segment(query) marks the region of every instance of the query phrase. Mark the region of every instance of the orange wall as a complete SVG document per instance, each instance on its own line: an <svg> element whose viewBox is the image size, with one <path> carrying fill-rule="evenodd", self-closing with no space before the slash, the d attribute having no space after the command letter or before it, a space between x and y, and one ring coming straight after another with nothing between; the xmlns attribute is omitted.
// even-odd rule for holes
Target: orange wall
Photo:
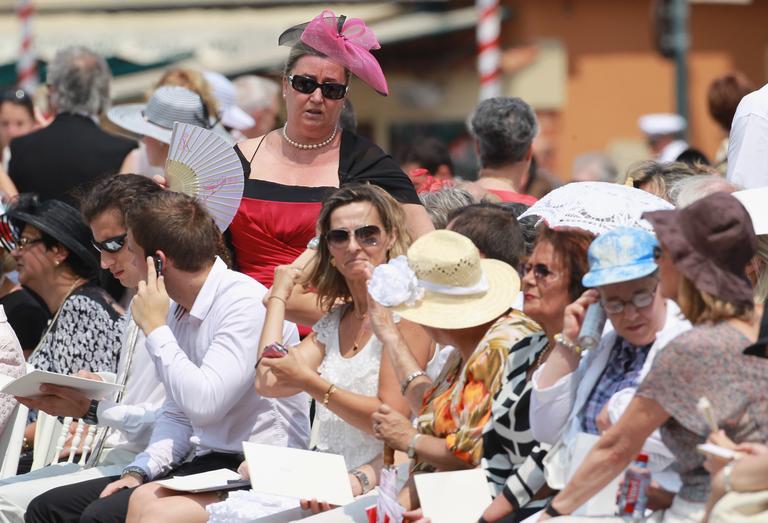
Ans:
<svg viewBox="0 0 768 523"><path fill-rule="evenodd" d="M553 167L561 178L568 179L573 158L582 152L605 149L615 140L643 140L636 124L641 113L675 111L674 64L656 53L651 37L650 0L505 0L511 14L504 28L503 36L506 46L531 42L538 38L557 38L564 44L568 57L568 75L565 105L557 122L557 150ZM719 130L709 117L706 105L706 92L711 79L734 69L741 69L758 87L765 83L768 51L768 0L754 0L753 5L745 6L691 4L690 12L691 50L689 56L690 141L712 157L722 137Z"/></svg>

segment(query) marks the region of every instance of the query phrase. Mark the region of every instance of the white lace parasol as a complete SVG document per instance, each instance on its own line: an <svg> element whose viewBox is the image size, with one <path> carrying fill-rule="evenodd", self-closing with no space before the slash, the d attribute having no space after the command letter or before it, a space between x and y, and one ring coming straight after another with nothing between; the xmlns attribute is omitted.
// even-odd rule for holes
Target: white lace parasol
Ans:
<svg viewBox="0 0 768 523"><path fill-rule="evenodd" d="M668 210L675 208L669 202L645 191L618 184L603 182L576 182L559 187L546 195L524 212L520 217L539 216L550 228L565 227L573 227L582 229L598 235L621 226L639 228L653 232L650 223L640 218L645 211Z"/></svg>
<svg viewBox="0 0 768 523"><path fill-rule="evenodd" d="M165 176L170 190L186 193L200 201L212 216L222 232L228 227L234 217L242 198L244 186L244 171L240 160L231 143L212 131L188 124L175 122L168 155L165 167Z"/></svg>

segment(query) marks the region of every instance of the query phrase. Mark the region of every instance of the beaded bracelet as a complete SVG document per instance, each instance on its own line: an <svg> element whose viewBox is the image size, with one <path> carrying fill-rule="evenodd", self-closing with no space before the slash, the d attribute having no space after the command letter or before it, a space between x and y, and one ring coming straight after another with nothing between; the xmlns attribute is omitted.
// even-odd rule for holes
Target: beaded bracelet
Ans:
<svg viewBox="0 0 768 523"><path fill-rule="evenodd" d="M554 336L555 342L574 352L575 354L580 355L583 350L581 346L567 338L563 333L559 333Z"/></svg>

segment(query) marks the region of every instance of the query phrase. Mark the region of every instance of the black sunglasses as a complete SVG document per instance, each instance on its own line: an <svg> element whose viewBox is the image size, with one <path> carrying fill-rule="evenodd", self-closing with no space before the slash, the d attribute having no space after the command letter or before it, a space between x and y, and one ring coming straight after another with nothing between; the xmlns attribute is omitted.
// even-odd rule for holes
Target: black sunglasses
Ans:
<svg viewBox="0 0 768 523"><path fill-rule="evenodd" d="M536 279L544 279L553 274L545 264L538 263L534 264L526 263L523 267L522 275L525 276L528 272L533 271L533 274Z"/></svg>
<svg viewBox="0 0 768 523"><path fill-rule="evenodd" d="M352 231L358 244L364 247L369 247L378 245L381 234L381 229L375 225L367 225L358 228ZM330 246L335 247L343 247L349 244L351 232L346 229L334 229L326 232L326 238Z"/></svg>
<svg viewBox="0 0 768 523"><path fill-rule="evenodd" d="M124 246L127 236L127 232L117 236L112 237L100 242L94 240L92 243L98 252L117 253Z"/></svg>
<svg viewBox="0 0 768 523"><path fill-rule="evenodd" d="M311 94L319 87L323 96L328 99L337 100L344 98L348 90L348 86L340 83L319 83L310 77L298 75L291 75L287 77L293 89L304 94Z"/></svg>

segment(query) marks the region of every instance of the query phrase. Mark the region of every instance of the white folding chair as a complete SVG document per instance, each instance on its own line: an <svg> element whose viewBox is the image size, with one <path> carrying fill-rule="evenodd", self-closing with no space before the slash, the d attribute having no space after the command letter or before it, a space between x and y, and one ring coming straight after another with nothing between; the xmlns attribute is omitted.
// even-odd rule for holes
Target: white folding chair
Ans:
<svg viewBox="0 0 768 523"><path fill-rule="evenodd" d="M0 468L0 479L4 479L16 475L24 437L28 414L28 407L17 403L12 415L3 431L0 435L0 452L3 456Z"/></svg>
<svg viewBox="0 0 768 523"><path fill-rule="evenodd" d="M67 458L64 462L75 463L75 456L81 442L85 437L81 455L76 463L81 466L85 465L88 454L91 450L96 434L96 426L86 424L80 420L76 421L70 417L64 418L63 423L58 421L57 417L49 415L44 412L39 411L37 421L33 459L31 471L49 465L58 463L73 424L76 424L73 437Z"/></svg>

